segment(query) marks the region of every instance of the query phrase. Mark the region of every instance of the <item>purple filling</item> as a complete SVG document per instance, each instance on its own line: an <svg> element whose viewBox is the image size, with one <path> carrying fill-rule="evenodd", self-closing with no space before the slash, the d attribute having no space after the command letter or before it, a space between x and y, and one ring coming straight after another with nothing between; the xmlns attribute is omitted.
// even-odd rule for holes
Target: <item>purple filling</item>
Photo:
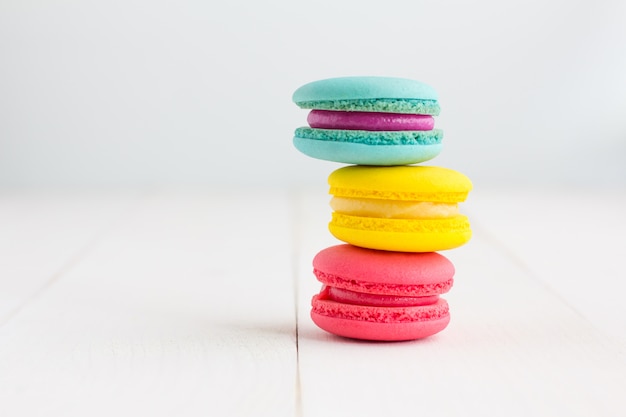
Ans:
<svg viewBox="0 0 626 417"><path fill-rule="evenodd" d="M312 110L309 114L307 120L310 127L324 129L360 130L373 131L419 131L432 130L434 127L434 118L429 115L373 112L356 112L338 111Z"/></svg>
<svg viewBox="0 0 626 417"><path fill-rule="evenodd" d="M361 293L339 288L326 286L323 292L326 298L338 302L348 304L370 306L401 307L428 305L436 303L440 296L435 295L420 297L405 297L390 295L384 295Z"/></svg>

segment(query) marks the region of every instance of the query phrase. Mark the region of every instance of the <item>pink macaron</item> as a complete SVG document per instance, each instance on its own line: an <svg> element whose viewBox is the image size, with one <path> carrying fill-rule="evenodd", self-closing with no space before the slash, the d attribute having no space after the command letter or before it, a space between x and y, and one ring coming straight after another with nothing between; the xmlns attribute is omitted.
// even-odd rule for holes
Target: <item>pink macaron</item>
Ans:
<svg viewBox="0 0 626 417"><path fill-rule="evenodd" d="M311 316L316 325L333 334L350 338L381 341L399 341L419 339L438 333L448 325L450 318L447 302L438 296L449 290L453 285L454 265L445 257L435 252L417 253L381 251L344 244L327 248L318 253L313 260L314 273L323 286L321 292L313 297Z"/></svg>

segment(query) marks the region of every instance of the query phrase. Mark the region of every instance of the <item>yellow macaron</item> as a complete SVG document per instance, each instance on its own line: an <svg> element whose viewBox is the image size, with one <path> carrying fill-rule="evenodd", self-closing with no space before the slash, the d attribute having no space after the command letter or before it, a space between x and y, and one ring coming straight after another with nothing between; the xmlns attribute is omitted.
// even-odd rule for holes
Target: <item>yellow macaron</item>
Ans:
<svg viewBox="0 0 626 417"><path fill-rule="evenodd" d="M405 166L383 167L357 165L340 168L328 177L333 212L329 230L336 238L356 246L373 249L406 252L431 252L450 249L463 245L472 237L468 218L458 212L458 203L464 201L472 187L471 181L464 175L451 169L429 166Z"/></svg>

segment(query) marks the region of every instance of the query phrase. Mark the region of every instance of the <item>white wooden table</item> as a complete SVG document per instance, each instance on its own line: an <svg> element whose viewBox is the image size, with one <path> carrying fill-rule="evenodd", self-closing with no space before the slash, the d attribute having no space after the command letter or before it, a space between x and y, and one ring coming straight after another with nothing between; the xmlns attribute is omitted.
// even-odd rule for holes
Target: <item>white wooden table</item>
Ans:
<svg viewBox="0 0 626 417"><path fill-rule="evenodd" d="M626 416L626 274L622 266L626 253L626 190L486 190L478 185L462 208L472 221L474 236L468 246L444 253L457 265L456 283L447 298L453 318L447 330L427 340L398 343L369 343L337 338L316 328L308 317L310 298L320 287L311 273L311 261L316 252L337 242L325 229L330 215L325 186L309 190L236 190L228 192L213 189L159 190L136 192L0 192L0 416L360 416L426 415L431 416Z"/></svg>

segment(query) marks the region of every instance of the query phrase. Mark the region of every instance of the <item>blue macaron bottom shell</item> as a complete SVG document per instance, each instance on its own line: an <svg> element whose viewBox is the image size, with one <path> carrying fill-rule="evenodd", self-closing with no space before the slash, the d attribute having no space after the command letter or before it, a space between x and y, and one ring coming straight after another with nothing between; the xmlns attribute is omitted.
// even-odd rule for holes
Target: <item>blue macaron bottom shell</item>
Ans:
<svg viewBox="0 0 626 417"><path fill-rule="evenodd" d="M318 159L335 162L360 165L390 166L415 164L432 159L442 151L442 143L409 145L405 144L387 145L375 145L347 142L340 142L303 138L296 136L293 139L294 146L305 155Z"/></svg>

